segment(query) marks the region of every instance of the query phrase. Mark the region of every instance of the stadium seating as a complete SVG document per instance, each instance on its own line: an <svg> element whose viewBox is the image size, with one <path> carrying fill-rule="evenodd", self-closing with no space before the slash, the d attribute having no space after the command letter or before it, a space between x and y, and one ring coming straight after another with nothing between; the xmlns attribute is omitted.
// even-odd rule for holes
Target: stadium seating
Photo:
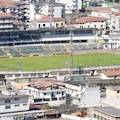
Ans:
<svg viewBox="0 0 120 120"><path fill-rule="evenodd" d="M1 49L0 50L0 56L3 56L7 54Z"/></svg>
<svg viewBox="0 0 120 120"><path fill-rule="evenodd" d="M19 57L20 55L19 51L18 51L13 47L8 47L3 49L14 57Z"/></svg>
<svg viewBox="0 0 120 120"><path fill-rule="evenodd" d="M52 45L53 49L53 52L67 52L66 47L65 49L64 45Z"/></svg>

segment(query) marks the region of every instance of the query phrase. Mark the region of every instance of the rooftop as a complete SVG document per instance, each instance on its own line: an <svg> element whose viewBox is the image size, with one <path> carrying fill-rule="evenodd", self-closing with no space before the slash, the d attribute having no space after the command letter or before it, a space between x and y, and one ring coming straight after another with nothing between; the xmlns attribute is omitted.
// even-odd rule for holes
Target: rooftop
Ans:
<svg viewBox="0 0 120 120"><path fill-rule="evenodd" d="M55 82L54 81L50 81L44 80L45 81L41 80L37 80L32 82L27 86L32 87L34 87L40 89L38 88L44 89L50 86L55 84Z"/></svg>
<svg viewBox="0 0 120 120"><path fill-rule="evenodd" d="M13 18L12 14L10 13L0 13L0 18Z"/></svg>
<svg viewBox="0 0 120 120"><path fill-rule="evenodd" d="M108 115L114 117L120 117L120 109L119 109L112 107L98 107L93 109L96 111L99 111L100 112Z"/></svg>
<svg viewBox="0 0 120 120"><path fill-rule="evenodd" d="M82 83L80 82L82 81L76 81L78 80L74 81L76 80L72 81L68 81L63 83L74 85L74 86L78 86L82 85L82 86L86 84Z"/></svg>
<svg viewBox="0 0 120 120"><path fill-rule="evenodd" d="M32 4L39 5L49 4L49 6L61 6L66 5L62 3L52 2L46 3L48 2L32 2Z"/></svg>
<svg viewBox="0 0 120 120"><path fill-rule="evenodd" d="M17 95L8 95L0 94L0 99L6 99L19 98L24 97L28 97L28 95L22 95L24 94L20 95L16 94Z"/></svg>
<svg viewBox="0 0 120 120"><path fill-rule="evenodd" d="M104 71L106 72L102 72L107 76L109 77L112 76L120 76L120 71Z"/></svg>
<svg viewBox="0 0 120 120"><path fill-rule="evenodd" d="M107 96L106 98L101 101L100 100L100 104L101 104L113 107L119 109L120 109L120 103L119 105L120 101L120 97Z"/></svg>
<svg viewBox="0 0 120 120"><path fill-rule="evenodd" d="M73 23L81 23L94 22L101 22L106 21L106 19L102 17L82 17L84 18L78 19Z"/></svg>
<svg viewBox="0 0 120 120"><path fill-rule="evenodd" d="M120 90L120 86L108 86L105 88L111 89L109 90L119 91Z"/></svg>

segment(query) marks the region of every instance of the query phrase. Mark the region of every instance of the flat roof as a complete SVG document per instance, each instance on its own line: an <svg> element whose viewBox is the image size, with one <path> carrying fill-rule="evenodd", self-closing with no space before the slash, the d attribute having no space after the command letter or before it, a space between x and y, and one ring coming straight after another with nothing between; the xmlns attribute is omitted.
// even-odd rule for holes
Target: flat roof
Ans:
<svg viewBox="0 0 120 120"><path fill-rule="evenodd" d="M62 6L66 4L61 3L51 2L47 3L49 2L31 2L31 4L40 5L49 4L51 6Z"/></svg>
<svg viewBox="0 0 120 120"><path fill-rule="evenodd" d="M120 117L120 109L119 109L112 107L98 107L93 109L95 110L108 115L114 117Z"/></svg>
<svg viewBox="0 0 120 120"><path fill-rule="evenodd" d="M0 99L6 99L19 98L24 97L28 97L28 95L23 95L25 94L19 95L8 95L0 94Z"/></svg>
<svg viewBox="0 0 120 120"><path fill-rule="evenodd" d="M118 86L107 86L106 88L111 90L118 91L120 90L120 85L116 85Z"/></svg>
<svg viewBox="0 0 120 120"><path fill-rule="evenodd" d="M75 80L71 81L68 81L64 82L64 83L76 86L85 85L85 83L81 83L81 81Z"/></svg>

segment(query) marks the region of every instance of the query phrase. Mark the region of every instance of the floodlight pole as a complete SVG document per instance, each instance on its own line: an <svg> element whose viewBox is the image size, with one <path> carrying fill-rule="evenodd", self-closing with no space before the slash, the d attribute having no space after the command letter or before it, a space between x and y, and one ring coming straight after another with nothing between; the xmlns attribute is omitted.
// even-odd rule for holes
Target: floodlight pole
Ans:
<svg viewBox="0 0 120 120"><path fill-rule="evenodd" d="M73 30L73 26L71 25L71 21L70 23L70 28L69 26L70 31L69 36L70 37L69 44L70 44L69 51L69 79L70 81L73 80L73 75L72 77L73 73L73 43L72 45L73 41L73 35L74 37Z"/></svg>

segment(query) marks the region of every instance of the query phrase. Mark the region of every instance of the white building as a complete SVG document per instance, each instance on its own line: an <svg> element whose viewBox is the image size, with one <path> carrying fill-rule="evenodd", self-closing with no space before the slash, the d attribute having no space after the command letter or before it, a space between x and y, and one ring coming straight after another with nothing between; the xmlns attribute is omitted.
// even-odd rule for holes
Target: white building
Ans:
<svg viewBox="0 0 120 120"><path fill-rule="evenodd" d="M119 25L120 17L120 12L117 11L111 8L105 7L94 7L96 8L92 8L91 11L91 16L99 17L103 17L107 19L107 28L108 26L110 30L113 31L118 31L120 28L120 23Z"/></svg>
<svg viewBox="0 0 120 120"><path fill-rule="evenodd" d="M40 18L35 20L34 20L30 22L30 29L35 29L48 28L61 28L65 27L65 20L62 18L55 18L47 16L41 15L40 17L40 14L38 18Z"/></svg>
<svg viewBox="0 0 120 120"><path fill-rule="evenodd" d="M60 86L55 83L51 81L46 81L38 80L36 81L35 81L31 83L26 87L25 87L28 91L29 89L29 96L31 96L30 99L30 103L37 104L49 104L51 106L58 106L62 104L65 104L66 102L66 93L65 89L61 86Z"/></svg>
<svg viewBox="0 0 120 120"><path fill-rule="evenodd" d="M116 70L117 71L105 71L101 73L101 78L104 79L119 79L120 77L120 71Z"/></svg>
<svg viewBox="0 0 120 120"><path fill-rule="evenodd" d="M11 90L7 91L6 89L4 92L3 90L1 95L0 93L0 113L5 113L16 112L25 111L29 110L28 95L20 94L16 94L16 92Z"/></svg>
<svg viewBox="0 0 120 120"><path fill-rule="evenodd" d="M30 12L29 10L30 14L29 12L30 17L30 21L33 20L37 19L36 18L36 14L41 14L46 15L52 17L56 17L65 18L65 8L64 10L65 5L60 3L56 3L52 2L53 3L49 2L51 3L41 2L33 2L35 3L30 3Z"/></svg>
<svg viewBox="0 0 120 120"><path fill-rule="evenodd" d="M78 12L79 13L82 8L82 0L56 0L56 2L65 4L65 7L66 13Z"/></svg>
<svg viewBox="0 0 120 120"><path fill-rule="evenodd" d="M102 17L83 17L79 19L75 19L77 20L73 22L73 23L76 29L77 28L97 28L97 29L102 31L106 29L106 23L107 19Z"/></svg>
<svg viewBox="0 0 120 120"><path fill-rule="evenodd" d="M110 86L106 87L106 98L101 101L100 100L99 106L102 107L113 107L119 109L120 109L120 103L119 105L120 101L120 86Z"/></svg>
<svg viewBox="0 0 120 120"><path fill-rule="evenodd" d="M100 96L100 92L99 87L95 86L82 85L81 86L79 81L78 81L69 81L64 83L66 88L66 93L70 95L71 95L71 96L73 100L72 102L77 105L81 108L85 108L94 107L99 105L99 101L101 100Z"/></svg>

